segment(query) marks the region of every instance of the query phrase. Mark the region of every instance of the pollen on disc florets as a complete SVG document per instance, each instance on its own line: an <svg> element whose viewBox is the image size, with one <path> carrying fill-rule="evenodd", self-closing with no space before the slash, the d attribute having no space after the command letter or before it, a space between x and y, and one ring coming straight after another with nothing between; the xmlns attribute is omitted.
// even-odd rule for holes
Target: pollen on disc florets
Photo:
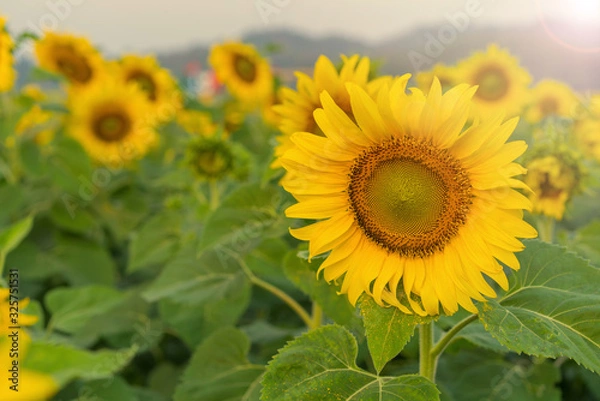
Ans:
<svg viewBox="0 0 600 401"><path fill-rule="evenodd" d="M350 171L348 190L350 207L355 215L357 223L368 238L389 251L407 257L426 257L443 250L445 246L457 233L460 227L466 223L472 201L472 189L468 175L459 162L446 150L410 136L395 137L369 148L355 159Z"/></svg>

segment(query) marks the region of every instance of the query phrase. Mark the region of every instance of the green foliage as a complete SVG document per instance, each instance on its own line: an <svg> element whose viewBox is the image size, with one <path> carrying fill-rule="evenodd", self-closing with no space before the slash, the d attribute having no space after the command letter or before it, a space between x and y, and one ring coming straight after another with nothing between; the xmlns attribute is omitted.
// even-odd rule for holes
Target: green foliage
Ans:
<svg viewBox="0 0 600 401"><path fill-rule="evenodd" d="M33 342L28 351L24 366L26 368L51 375L61 386L73 379L78 378L92 380L108 378L128 364L136 352L135 348L114 351L110 350L90 351L78 349L68 345L40 342Z"/></svg>
<svg viewBox="0 0 600 401"><path fill-rule="evenodd" d="M124 300L122 293L111 287L91 286L85 286L74 288L59 288L51 292L46 296L45 303L52 315L50 324L52 328L68 333L74 333L83 328L86 323L100 314L109 310Z"/></svg>
<svg viewBox="0 0 600 401"><path fill-rule="evenodd" d="M600 280L600 270L591 266L585 261L562 248L537 241L528 241L526 249L518 255L522 268L511 277L510 290L498 301L492 300L479 306L480 318L485 328L501 343L512 350L538 356L554 358L564 356L571 358L596 373L600 373L600 296L597 285Z"/></svg>
<svg viewBox="0 0 600 401"><path fill-rule="evenodd" d="M232 328L224 328L214 333L197 347L179 385L175 392L174 401L193 401L197 400L210 401L259 401L258 392L260 388L260 379L264 370L263 366L250 364L247 359L250 344L247 337L240 331ZM206 361L213 361L213 363L206 363Z"/></svg>
<svg viewBox="0 0 600 401"><path fill-rule="evenodd" d="M398 355L411 338L418 324L431 320L422 318L417 315L408 315L394 307L384 308L380 306L370 297L363 296L360 301L359 307L364 320L365 332L369 349L376 371L379 373L389 361Z"/></svg>
<svg viewBox="0 0 600 401"><path fill-rule="evenodd" d="M287 224L281 212L282 195L279 189L273 186L261 187L257 184L249 184L241 186L231 193L215 211L209 215L206 221L202 238L199 249L214 248L234 249L239 253L248 253L265 237L280 235L287 230Z"/></svg>
<svg viewBox="0 0 600 401"><path fill-rule="evenodd" d="M434 401L439 399L438 392L434 384L421 376L411 375L395 377L381 377L361 369L355 364L358 351L356 340L350 332L341 326L333 325L323 327L307 333L293 341L280 351L269 365L262 381L262 401L280 401L293 400L318 401L341 400L373 401L377 400Z"/></svg>
<svg viewBox="0 0 600 401"><path fill-rule="evenodd" d="M337 288L333 285L328 284L324 279L317 279L316 275L317 263L308 263L308 260L297 257L297 252L293 251L286 255L283 265L284 271L287 277L312 299L322 307L326 315L328 316L335 322L342 325L355 326L359 324L355 315L355 311L348 301L346 296L337 295Z"/></svg>
<svg viewBox="0 0 600 401"><path fill-rule="evenodd" d="M28 234L31 229L33 222L33 216L23 219L0 231L0 275L2 274L6 257L6 255L14 249Z"/></svg>
<svg viewBox="0 0 600 401"><path fill-rule="evenodd" d="M441 401L495 401L508 400L531 401L561 401L561 395L556 386L560 377L558 368L548 361L539 361L533 363L526 359L508 361L498 355L487 352L463 350L463 352L453 355L444 356L440 363L440 373L439 377L440 387L444 389Z"/></svg>

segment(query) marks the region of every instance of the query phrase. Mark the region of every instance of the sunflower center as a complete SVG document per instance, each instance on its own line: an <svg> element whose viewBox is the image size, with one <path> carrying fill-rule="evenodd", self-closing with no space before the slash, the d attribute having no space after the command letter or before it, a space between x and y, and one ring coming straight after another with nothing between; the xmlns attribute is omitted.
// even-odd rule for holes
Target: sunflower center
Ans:
<svg viewBox="0 0 600 401"><path fill-rule="evenodd" d="M490 65L481 69L476 75L474 81L479 87L477 91L476 96L486 101L496 101L505 96L509 88L509 80L504 70L496 66Z"/></svg>
<svg viewBox="0 0 600 401"><path fill-rule="evenodd" d="M127 81L129 82L134 81L147 95L149 100L156 101L157 97L157 90L156 85L152 76L143 71L134 71L127 76Z"/></svg>
<svg viewBox="0 0 600 401"><path fill-rule="evenodd" d="M94 120L92 127L94 135L101 140L105 142L118 142L127 136L131 129L131 121L127 115L122 112L115 111L117 112L112 112L104 113Z"/></svg>
<svg viewBox="0 0 600 401"><path fill-rule="evenodd" d="M552 184L550 176L548 173L544 173L544 176L540 185L540 198L552 199L556 199L560 197L561 193L563 192L562 189L556 187Z"/></svg>
<svg viewBox="0 0 600 401"><path fill-rule="evenodd" d="M459 229L466 221L471 203L471 186L467 175L458 162L445 150L439 149L428 143L407 136L403 138L393 138L379 145L370 148L356 159L351 170L348 191L352 210L359 225L367 237L390 252L394 252L406 257L424 257L443 249L445 245L457 234Z"/></svg>
<svg viewBox="0 0 600 401"><path fill-rule="evenodd" d="M235 71L240 78L247 83L251 83L255 81L257 73L255 63L249 58L243 55L235 54L233 62Z"/></svg>
<svg viewBox="0 0 600 401"><path fill-rule="evenodd" d="M542 116L544 117L558 114L558 109L559 107L557 99L553 97L545 97L540 101L539 105Z"/></svg>
<svg viewBox="0 0 600 401"><path fill-rule="evenodd" d="M85 58L79 55L69 48L60 48L56 50L56 65L61 73L72 82L80 84L84 84L88 82L92 79L93 73L91 68Z"/></svg>

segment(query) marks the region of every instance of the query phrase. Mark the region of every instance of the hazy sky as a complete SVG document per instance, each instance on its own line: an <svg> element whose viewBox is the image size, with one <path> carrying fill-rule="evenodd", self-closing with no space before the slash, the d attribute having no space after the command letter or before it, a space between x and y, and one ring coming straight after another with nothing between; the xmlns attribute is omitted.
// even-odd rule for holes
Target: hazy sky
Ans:
<svg viewBox="0 0 600 401"><path fill-rule="evenodd" d="M290 28L315 36L338 34L369 42L374 42L421 25L444 25L450 15L477 9L470 21L473 25L500 25L534 23L540 16L547 18L560 18L600 23L600 0L209 0L0 0L0 13L7 17L11 31L34 30L46 28L84 34L104 50L111 52L178 49L189 45L239 37L243 33L256 30Z"/></svg>

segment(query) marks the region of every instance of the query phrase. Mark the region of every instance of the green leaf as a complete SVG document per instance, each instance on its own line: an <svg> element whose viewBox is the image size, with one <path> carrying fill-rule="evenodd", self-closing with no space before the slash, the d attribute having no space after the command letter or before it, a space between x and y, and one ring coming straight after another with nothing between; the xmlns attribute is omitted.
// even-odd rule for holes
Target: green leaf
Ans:
<svg viewBox="0 0 600 401"><path fill-rule="evenodd" d="M160 301L159 306L160 315L165 322L192 348L196 346L208 336L216 330L222 327L232 326L236 324L238 320L248 307L251 293L250 284L246 283L226 297L218 297L198 303L184 303L174 302L167 298Z"/></svg>
<svg viewBox="0 0 600 401"><path fill-rule="evenodd" d="M594 221L589 224L578 231L575 237L571 242L569 248L575 251L590 260L593 265L600 266L600 221Z"/></svg>
<svg viewBox="0 0 600 401"><path fill-rule="evenodd" d="M556 387L560 378L560 370L549 361L533 364L525 358L515 361L508 361L500 355L485 351L478 350L476 351L463 351L455 355L446 354L442 356L438 368L438 381L443 391L442 399L452 399L462 401L500 401L507 400L530 401L561 401L560 391Z"/></svg>
<svg viewBox="0 0 600 401"><path fill-rule="evenodd" d="M206 251L197 257L194 244L187 244L180 251L173 261L166 266L161 274L142 295L149 301L153 302L167 297L175 301L190 304L198 304L203 302L232 296L249 285L249 281L237 261L227 254L213 250Z"/></svg>
<svg viewBox="0 0 600 401"><path fill-rule="evenodd" d="M439 400L438 391L433 383L421 376L415 375L408 375L396 377L383 377L372 374L357 367L356 360L358 350L356 341L350 332L341 326L331 325L311 331L291 342L282 349L269 365L262 381L262 401L294 401L298 400L309 401L349 400L356 401L434 401Z"/></svg>
<svg viewBox="0 0 600 401"><path fill-rule="evenodd" d="M148 387L168 399L172 399L176 387L179 381L183 371L183 368L174 365L168 362L162 362L154 368L148 377Z"/></svg>
<svg viewBox="0 0 600 401"><path fill-rule="evenodd" d="M89 381L81 385L78 391L78 400L109 401L117 400L122 401L138 401L138 399L133 388L124 380L117 376L105 379Z"/></svg>
<svg viewBox="0 0 600 401"><path fill-rule="evenodd" d="M86 201L90 201L96 195L99 190L97 185L92 182L94 171L91 161L87 154L81 145L73 139L64 137L54 142L53 148L55 151L48 159L46 167L47 175L51 178L55 185L70 194L77 194Z"/></svg>
<svg viewBox="0 0 600 401"><path fill-rule="evenodd" d="M171 258L177 249L179 238L181 234L181 229L180 229L182 217L180 213L172 212L166 212L155 216L149 220L136 232L132 234L131 238L128 267L127 265L127 272L131 273L145 268L164 263Z"/></svg>
<svg viewBox="0 0 600 401"><path fill-rule="evenodd" d="M304 292L322 307L325 314L339 324L356 326L358 320L355 314L355 309L349 302L345 295L338 295L336 286L328 284L324 279L317 279L316 272L319 266L314 259L312 264L305 260L298 257L296 251L292 251L286 255L283 266L286 276Z"/></svg>
<svg viewBox="0 0 600 401"><path fill-rule="evenodd" d="M209 247L233 249L239 254L248 253L266 237L279 236L287 230L287 223L281 212L281 195L277 187L262 188L256 184L249 184L239 188L228 196L218 209L208 216L200 245L200 251Z"/></svg>
<svg viewBox="0 0 600 401"><path fill-rule="evenodd" d="M254 365L248 361L246 356L250 348L250 344L247 338L241 331L231 328L225 328L216 332L197 347L188 366L183 375L182 381L175 390L174 401L235 401L258 400L254 398L248 398L252 394L256 394L255 388L259 386L259 380L264 370L264 366Z"/></svg>
<svg viewBox="0 0 600 401"><path fill-rule="evenodd" d="M587 262L559 247L537 241L526 241L526 249L518 255L522 268L510 277L510 290L498 301L493 300L479 305L480 319L485 327L498 341L512 350L538 356L555 358L561 356L569 357L594 372L600 372L600 294L597 289L600 278L600 270L590 266Z"/></svg>
<svg viewBox="0 0 600 401"><path fill-rule="evenodd" d="M50 323L53 328L69 333L74 333L82 329L90 319L107 311L123 301L124 297L120 292L115 289L109 287L95 286L85 286L87 287L67 288L59 288L48 293L45 299L45 303L52 315Z"/></svg>
<svg viewBox="0 0 600 401"><path fill-rule="evenodd" d="M500 343L488 332L485 329L480 322L473 322L461 330L454 339L464 339L473 344L480 347L503 354L510 350Z"/></svg>
<svg viewBox="0 0 600 401"><path fill-rule="evenodd" d="M0 233L0 275L2 274L6 256L10 252L20 244L29 233L33 224L33 216L28 216L28 217L16 222L7 228L4 228Z"/></svg>
<svg viewBox="0 0 600 401"><path fill-rule="evenodd" d="M52 375L61 387L74 378L78 378L90 380L108 378L128 364L136 352L135 348L115 351L111 350L89 351L75 348L69 345L40 342L33 342L27 352L24 367L38 372Z"/></svg>
<svg viewBox="0 0 600 401"><path fill-rule="evenodd" d="M92 284L105 285L110 285L114 283L116 275L116 266L106 248L86 239L69 236L60 236L57 240L56 245L45 257L45 262L47 266L62 274L67 281L73 285L88 285Z"/></svg>
<svg viewBox="0 0 600 401"><path fill-rule="evenodd" d="M362 296L359 302L359 305L364 324L368 347L373 360L374 365L378 373L384 368L385 364L399 354L413 335L415 329L418 324L431 320L422 318L416 315L408 315L394 307L385 308L380 306L369 296Z"/></svg>

